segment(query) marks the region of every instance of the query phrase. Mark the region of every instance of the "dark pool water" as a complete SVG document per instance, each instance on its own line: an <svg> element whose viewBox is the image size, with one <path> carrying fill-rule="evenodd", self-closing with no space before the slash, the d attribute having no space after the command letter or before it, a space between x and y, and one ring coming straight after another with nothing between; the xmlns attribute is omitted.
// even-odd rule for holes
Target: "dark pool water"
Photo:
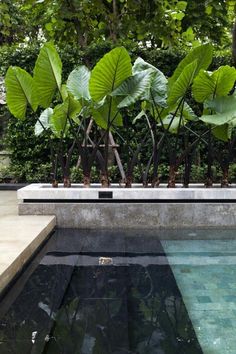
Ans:
<svg viewBox="0 0 236 354"><path fill-rule="evenodd" d="M150 232L145 234L132 231L99 231L57 230L39 254L2 300L0 307L0 353L30 354L129 354L198 354L202 352L175 279L162 246L156 234Z"/></svg>

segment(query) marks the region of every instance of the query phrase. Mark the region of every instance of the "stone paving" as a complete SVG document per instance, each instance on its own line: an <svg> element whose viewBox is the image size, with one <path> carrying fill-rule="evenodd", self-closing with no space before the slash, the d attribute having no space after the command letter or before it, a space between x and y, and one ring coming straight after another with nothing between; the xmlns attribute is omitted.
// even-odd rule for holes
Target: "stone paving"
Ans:
<svg viewBox="0 0 236 354"><path fill-rule="evenodd" d="M204 240L194 240L162 241L178 285L181 292L200 344L203 350L204 354L236 354L236 246L236 240ZM182 258L182 264L178 261Z"/></svg>
<svg viewBox="0 0 236 354"><path fill-rule="evenodd" d="M15 191L0 191L0 293L9 282L20 270L28 259L30 258L37 248L52 230L55 226L55 216L17 216L17 200Z"/></svg>

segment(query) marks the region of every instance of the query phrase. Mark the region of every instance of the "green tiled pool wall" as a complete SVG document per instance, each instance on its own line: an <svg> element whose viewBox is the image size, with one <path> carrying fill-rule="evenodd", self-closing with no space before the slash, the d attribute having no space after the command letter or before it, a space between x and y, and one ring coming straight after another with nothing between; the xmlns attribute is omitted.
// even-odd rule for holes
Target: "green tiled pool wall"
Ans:
<svg viewBox="0 0 236 354"><path fill-rule="evenodd" d="M236 354L236 240L182 240L180 241L161 241L167 256L190 317L204 354Z"/></svg>

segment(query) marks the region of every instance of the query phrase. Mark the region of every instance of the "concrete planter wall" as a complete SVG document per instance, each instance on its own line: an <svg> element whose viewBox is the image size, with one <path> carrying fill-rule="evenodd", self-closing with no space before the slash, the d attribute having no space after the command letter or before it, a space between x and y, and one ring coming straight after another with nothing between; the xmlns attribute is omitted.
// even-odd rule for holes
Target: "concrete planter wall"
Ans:
<svg viewBox="0 0 236 354"><path fill-rule="evenodd" d="M19 215L26 215L30 214L41 215L57 215L57 226L67 228L71 227L80 228L153 228L229 227L236 227L236 185L233 185L229 188L221 188L217 185L210 189L206 189L203 185L190 185L190 188L182 188L168 189L165 185L155 189L147 188L137 185L130 189L120 188L117 184L105 189L97 185L92 185L91 188L85 188L81 185L74 185L68 189L61 187L54 189L50 185L42 184L33 184L18 190L19 210Z"/></svg>

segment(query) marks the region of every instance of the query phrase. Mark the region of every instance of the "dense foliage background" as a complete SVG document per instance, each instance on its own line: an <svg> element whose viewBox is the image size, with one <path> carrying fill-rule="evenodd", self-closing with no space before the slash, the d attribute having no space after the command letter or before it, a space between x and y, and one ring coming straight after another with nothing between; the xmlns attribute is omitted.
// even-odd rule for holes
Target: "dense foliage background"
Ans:
<svg viewBox="0 0 236 354"><path fill-rule="evenodd" d="M0 29L1 43L9 44L42 39L48 40L53 39L62 47L66 43L77 45L82 49L93 43L110 39L114 42L125 40L126 44L139 41L144 47L148 41L152 47L162 47L166 48L172 46L187 45L192 46L203 40L213 41L217 46L222 47L230 43L230 31L235 8L235 0L189 0L185 1L173 0L80 0L59 0L55 1L47 0L3 0L0 5L1 21Z"/></svg>
<svg viewBox="0 0 236 354"><path fill-rule="evenodd" d="M232 39L232 32L235 10L235 1L201 0L197 1L157 0L59 0L55 2L48 0L3 0L0 5L0 75L4 76L8 67L12 65L18 65L31 73L42 43L51 39L57 46L63 63L64 77L77 65L84 63L91 69L100 58L113 47L122 44L128 49L134 61L139 55L145 60L159 68L165 75L170 76L179 62L190 48L209 41L215 45L214 61L211 70L225 64L234 65L231 53ZM8 126L5 130L5 138L2 144L12 152L12 161L10 169L0 170L0 179L5 180L26 181L30 182L48 180L50 174L49 159L49 146L46 138L42 136L35 138L33 129L36 118L34 114L30 113L30 119L24 124L11 116L6 107L0 105L0 118L8 122ZM204 175L204 151L202 156L196 156L196 161L192 178L196 180ZM127 110L123 133L125 137L128 130L136 134L142 130L142 123L133 131L132 120ZM161 172L164 178L168 175L164 157ZM81 175L77 169L72 172L72 179L78 179ZM139 181L140 175L138 168L135 176ZM118 179L116 168L111 171ZM94 171L94 179L98 178ZM195 112L199 111L196 105Z"/></svg>

